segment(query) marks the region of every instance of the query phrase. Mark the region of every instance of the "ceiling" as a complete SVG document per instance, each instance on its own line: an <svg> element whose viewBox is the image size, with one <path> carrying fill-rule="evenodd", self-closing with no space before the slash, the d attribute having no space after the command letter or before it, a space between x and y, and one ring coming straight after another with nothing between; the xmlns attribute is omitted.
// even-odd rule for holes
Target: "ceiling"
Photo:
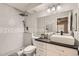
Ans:
<svg viewBox="0 0 79 59"><path fill-rule="evenodd" d="M21 11L25 12L26 11L32 14L35 13L42 13L43 11L44 15L46 13L45 11L50 7L54 5L57 5L59 3L8 3L8 5L13 7ZM60 11L57 12L63 11L67 11L72 9L76 7L75 6L78 4L76 3L60 3L60 4L62 8ZM44 13L44 12L45 12L45 13Z"/></svg>
<svg viewBox="0 0 79 59"><path fill-rule="evenodd" d="M9 5L22 11L27 11L31 13L40 12L46 10L49 6L57 4L58 3L8 3L8 5Z"/></svg>
<svg viewBox="0 0 79 59"><path fill-rule="evenodd" d="M18 9L24 11L29 10L41 4L39 3L9 3L7 4Z"/></svg>

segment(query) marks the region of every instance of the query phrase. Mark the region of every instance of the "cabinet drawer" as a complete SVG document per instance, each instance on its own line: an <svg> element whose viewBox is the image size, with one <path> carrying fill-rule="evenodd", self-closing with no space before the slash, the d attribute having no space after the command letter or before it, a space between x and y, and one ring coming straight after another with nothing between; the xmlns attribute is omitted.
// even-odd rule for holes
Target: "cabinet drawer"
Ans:
<svg viewBox="0 0 79 59"><path fill-rule="evenodd" d="M73 56L78 55L78 53L76 49L69 48L60 46L56 46L56 49L62 52L62 55L70 55L68 56L75 55Z"/></svg>
<svg viewBox="0 0 79 59"><path fill-rule="evenodd" d="M55 55L68 56L73 56L78 55L78 54L77 50L70 48L60 46L51 44L47 44L47 51L48 55Z"/></svg>
<svg viewBox="0 0 79 59"><path fill-rule="evenodd" d="M47 49L47 46L43 45L43 46L38 45L37 47L43 49Z"/></svg>
<svg viewBox="0 0 79 59"><path fill-rule="evenodd" d="M47 49L54 50L55 49L56 51L55 46L56 45L51 44L47 44Z"/></svg>
<svg viewBox="0 0 79 59"><path fill-rule="evenodd" d="M37 56L47 56L47 54L42 52L40 52L35 55Z"/></svg>
<svg viewBox="0 0 79 59"><path fill-rule="evenodd" d="M59 53L62 55L68 56L72 56L73 54L73 56L78 55L77 50L75 49L65 47L59 46L55 46L55 49L61 52Z"/></svg>
<svg viewBox="0 0 79 59"><path fill-rule="evenodd" d="M68 50L64 49L62 53L62 55L67 56L77 56L78 54L79 53L75 50L70 49Z"/></svg>
<svg viewBox="0 0 79 59"><path fill-rule="evenodd" d="M53 50L54 51L47 51L47 56L60 56L62 54L58 52Z"/></svg>
<svg viewBox="0 0 79 59"><path fill-rule="evenodd" d="M37 45L43 46L43 43L38 41L35 42L36 44Z"/></svg>
<svg viewBox="0 0 79 59"><path fill-rule="evenodd" d="M47 52L46 50L41 48L37 48L36 53L37 55L41 56L45 56Z"/></svg>
<svg viewBox="0 0 79 59"><path fill-rule="evenodd" d="M43 52L47 52L47 49L40 48L36 49L39 50Z"/></svg>
<svg viewBox="0 0 79 59"><path fill-rule="evenodd" d="M43 42L38 42L37 40L37 45L36 46L40 48L46 49L47 48L47 44Z"/></svg>

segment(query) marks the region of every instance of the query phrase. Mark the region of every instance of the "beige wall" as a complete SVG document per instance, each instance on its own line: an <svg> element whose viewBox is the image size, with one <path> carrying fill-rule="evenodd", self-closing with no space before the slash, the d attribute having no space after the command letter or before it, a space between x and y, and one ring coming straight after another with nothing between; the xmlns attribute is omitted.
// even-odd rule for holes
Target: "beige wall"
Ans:
<svg viewBox="0 0 79 59"><path fill-rule="evenodd" d="M28 31L31 33L36 33L37 31L37 16L33 15L28 15L30 16L26 16L25 19L26 27L30 28L29 29Z"/></svg>
<svg viewBox="0 0 79 59"><path fill-rule="evenodd" d="M39 32L44 32L45 26L47 25L52 26L50 28L52 33L53 32L57 32L57 18L69 17L68 18L68 22L71 22L70 21L70 17L69 19L70 15L70 12L68 11L69 12L64 12L60 13L56 14L58 13L54 14L53 14L49 16L42 17L38 18L37 22L38 20L37 25L38 29L37 27L38 31ZM68 23L68 32L70 32L70 26L69 28L70 24L71 23Z"/></svg>
<svg viewBox="0 0 79 59"><path fill-rule="evenodd" d="M23 17L22 17L18 15L19 13L19 12L12 8L7 6L7 5L0 4L0 55L4 55L8 53L13 51L14 50L18 49L18 48L22 47L23 43L23 22L22 24Z"/></svg>

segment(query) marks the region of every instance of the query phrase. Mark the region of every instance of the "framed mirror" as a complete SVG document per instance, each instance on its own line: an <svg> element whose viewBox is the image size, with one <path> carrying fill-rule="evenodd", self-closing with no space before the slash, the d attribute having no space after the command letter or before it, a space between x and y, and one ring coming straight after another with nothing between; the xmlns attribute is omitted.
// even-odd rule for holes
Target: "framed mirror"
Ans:
<svg viewBox="0 0 79 59"><path fill-rule="evenodd" d="M75 13L75 31L77 31L77 13Z"/></svg>
<svg viewBox="0 0 79 59"><path fill-rule="evenodd" d="M64 33L68 33L68 17L64 17L62 18L57 18L57 31L59 34L62 30L63 32Z"/></svg>

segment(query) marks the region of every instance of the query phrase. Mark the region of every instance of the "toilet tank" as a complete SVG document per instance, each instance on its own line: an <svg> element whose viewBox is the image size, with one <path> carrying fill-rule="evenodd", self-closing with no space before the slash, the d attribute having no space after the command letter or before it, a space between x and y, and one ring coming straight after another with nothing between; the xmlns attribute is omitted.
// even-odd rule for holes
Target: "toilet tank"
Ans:
<svg viewBox="0 0 79 59"><path fill-rule="evenodd" d="M32 33L28 32L24 32L23 43L24 43L24 47L29 46L27 45L32 45Z"/></svg>

